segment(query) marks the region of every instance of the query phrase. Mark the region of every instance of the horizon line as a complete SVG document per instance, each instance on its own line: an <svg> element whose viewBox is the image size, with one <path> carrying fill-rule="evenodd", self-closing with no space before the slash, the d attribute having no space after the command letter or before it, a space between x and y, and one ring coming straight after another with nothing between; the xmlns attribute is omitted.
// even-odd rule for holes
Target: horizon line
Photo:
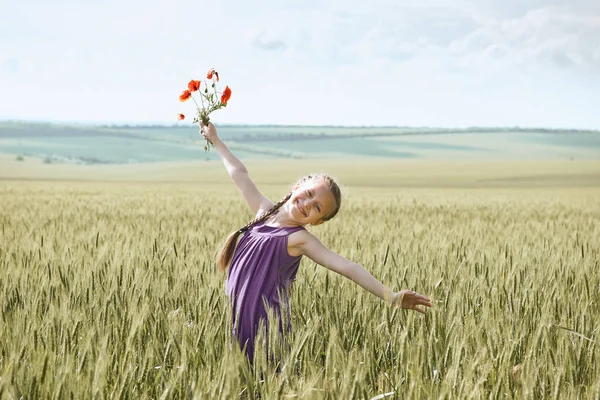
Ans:
<svg viewBox="0 0 600 400"><path fill-rule="evenodd" d="M536 126L502 125L489 126L484 125L454 126L428 126L390 125L351 125L329 124L318 124L314 125L302 124L234 123L222 123L217 126L226 127L287 127L310 128L350 128L373 129L428 129L451 130L459 131L462 130L485 129L498 130L524 130L569 131L600 132L600 129L580 128L567 128ZM16 119L0 119L0 123L11 123L41 125L41 124L67 126L103 127L116 128L125 128L132 127L141 128L145 127L182 128L191 128L194 124L186 126L176 122L169 124L165 122L97 122L39 120Z"/></svg>

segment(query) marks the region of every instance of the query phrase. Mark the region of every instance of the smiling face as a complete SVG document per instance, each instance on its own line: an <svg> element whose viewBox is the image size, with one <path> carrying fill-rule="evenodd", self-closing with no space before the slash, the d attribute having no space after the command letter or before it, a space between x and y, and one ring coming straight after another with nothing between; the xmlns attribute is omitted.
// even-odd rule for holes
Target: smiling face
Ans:
<svg viewBox="0 0 600 400"><path fill-rule="evenodd" d="M330 214L336 209L337 205L336 200L330 189L326 180L321 177L313 179L309 179L295 186L292 191L292 194L288 202L288 208L292 218L299 223L303 225L307 224L318 225L325 221Z"/></svg>

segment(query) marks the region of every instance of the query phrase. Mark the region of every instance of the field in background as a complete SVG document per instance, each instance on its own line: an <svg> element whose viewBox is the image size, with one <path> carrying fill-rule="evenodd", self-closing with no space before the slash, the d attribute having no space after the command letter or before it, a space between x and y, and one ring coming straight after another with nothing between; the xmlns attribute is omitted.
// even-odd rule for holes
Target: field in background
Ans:
<svg viewBox="0 0 600 400"><path fill-rule="evenodd" d="M0 397L17 398L111 397L150 398L234 398L239 394L266 398L371 398L385 393L391 398L494 398L515 396L545 398L597 398L600 394L600 324L600 240L600 162L429 162L414 160L361 163L315 160L280 163L248 161L249 170L267 196L277 200L297 178L311 171L328 171L342 182L345 196L342 211L333 221L311 229L328 247L361 264L394 289L411 288L431 296L436 307L425 316L393 309L350 282L304 259L292 293L292 349L278 378L260 361L267 371L264 381L252 376L237 353L231 350L229 310L224 292L224 275L216 270L213 259L219 243L228 232L244 224L251 216L220 164L211 162L109 166L48 165L36 160L15 161L12 157L0 157L0 315Z"/></svg>
<svg viewBox="0 0 600 400"><path fill-rule="evenodd" d="M351 188L355 186L386 187L458 188L473 187L485 188L494 187L577 187L600 186L600 162L591 160L569 161L562 160L534 161L483 161L467 160L463 161L405 160L355 158L351 159L317 159L277 161L252 159L245 162L249 169L252 177L259 185L289 185L305 174L313 172L326 172L339 179L342 184ZM211 161L99 165L46 164L37 159L17 160L12 156L0 155L0 180L10 180L95 181L169 184L186 183L222 185L228 187L231 183L220 161Z"/></svg>
<svg viewBox="0 0 600 400"><path fill-rule="evenodd" d="M219 135L242 159L261 159L352 158L356 157L400 159L515 160L600 160L600 132L592 131L509 128L478 128L458 129L391 127L330 127L308 126L219 126ZM178 126L91 126L25 123L0 121L0 152L27 159L34 158L50 163L87 164L125 164L145 162L174 162L217 159L216 154L203 152L204 143L196 127L185 121Z"/></svg>

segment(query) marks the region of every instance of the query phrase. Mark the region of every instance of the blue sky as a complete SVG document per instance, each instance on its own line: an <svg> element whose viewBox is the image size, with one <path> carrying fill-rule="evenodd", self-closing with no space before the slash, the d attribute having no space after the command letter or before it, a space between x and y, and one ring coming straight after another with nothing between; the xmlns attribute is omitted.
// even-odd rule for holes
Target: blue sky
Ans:
<svg viewBox="0 0 600 400"><path fill-rule="evenodd" d="M0 0L0 119L10 119L113 123L174 123L176 113L193 114L193 103L179 103L178 96L191 78L200 79L213 65L233 92L228 108L213 115L214 123L337 125L463 126L532 126L600 129L600 0L502 0L468 1L423 0L416 2L393 0L277 1L99 0Z"/></svg>

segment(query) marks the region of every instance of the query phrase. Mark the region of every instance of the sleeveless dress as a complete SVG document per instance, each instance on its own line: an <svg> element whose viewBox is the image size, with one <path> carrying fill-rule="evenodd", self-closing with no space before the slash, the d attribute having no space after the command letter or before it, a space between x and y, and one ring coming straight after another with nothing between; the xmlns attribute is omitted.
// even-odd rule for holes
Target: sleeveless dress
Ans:
<svg viewBox="0 0 600 400"><path fill-rule="evenodd" d="M252 363L254 352L254 342L261 320L267 325L267 311L265 305L274 311L280 320L280 332L284 333L283 321L288 320L285 329L291 330L290 315L290 309L287 294L290 287L296 276L302 256L293 257L289 255L287 249L288 237L291 233L304 229L304 227L271 227L262 222L252 227L244 233L237 245L228 273L226 285L226 293L230 298L232 305L233 336L238 340L242 350L246 345L246 354ZM285 307L287 318L281 318L281 307Z"/></svg>

